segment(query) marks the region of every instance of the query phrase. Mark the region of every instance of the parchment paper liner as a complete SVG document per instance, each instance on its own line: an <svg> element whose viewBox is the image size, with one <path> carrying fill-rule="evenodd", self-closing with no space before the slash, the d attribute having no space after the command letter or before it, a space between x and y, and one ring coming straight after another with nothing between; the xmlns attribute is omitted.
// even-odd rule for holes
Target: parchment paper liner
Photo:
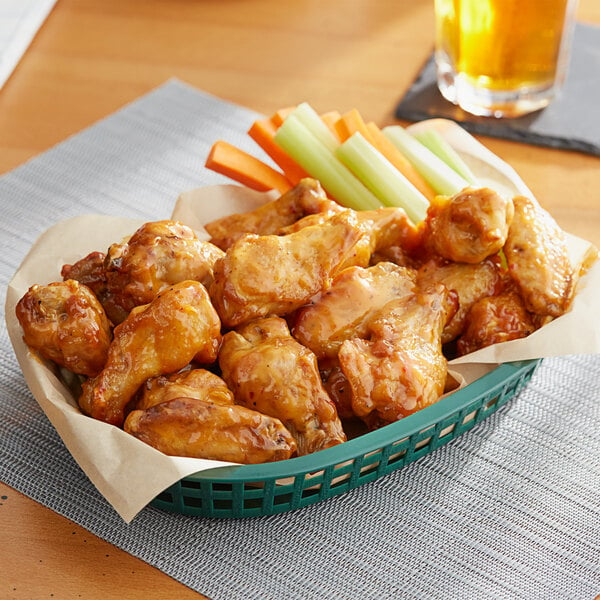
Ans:
<svg viewBox="0 0 600 600"><path fill-rule="evenodd" d="M15 305L31 285L60 280L61 265L74 262L93 250L105 250L109 244L133 233L143 221L87 214L54 225L40 237L24 260L8 286L6 302L7 329L28 386L74 458L100 492L126 522L130 522L136 514L162 491L180 479L197 472L234 464L217 461L166 456L115 427L87 417L80 412L73 396L54 368L31 353L22 340L22 332L15 316ZM600 316L596 307L600 289L600 263L596 261L579 283L577 294L569 312L526 338L492 346L451 362L451 369L468 384L503 362L572 354L600 353ZM183 193L177 201L172 217L196 229L201 237L209 238L202 228L203 224L224 215L249 210L274 197L272 193L262 194L232 185L206 187ZM459 126L450 121L436 119L413 125L414 129L437 128L460 153L483 183L488 184L505 193L533 196L515 172ZM590 243L569 235L573 263L578 264L594 249ZM158 214L155 219L167 218Z"/></svg>

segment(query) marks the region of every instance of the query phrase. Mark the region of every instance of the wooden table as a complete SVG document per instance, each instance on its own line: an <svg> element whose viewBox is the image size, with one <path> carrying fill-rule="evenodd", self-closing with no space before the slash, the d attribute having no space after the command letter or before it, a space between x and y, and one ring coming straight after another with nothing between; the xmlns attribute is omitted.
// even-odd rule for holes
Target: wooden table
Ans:
<svg viewBox="0 0 600 600"><path fill-rule="evenodd" d="M267 114L279 108L307 100L319 111L358 109L369 119L383 124L392 120L393 110L431 51L433 40L432 0L288 0L136 0L59 0L12 77L0 92L0 172L8 171L175 76L213 94ZM144 598L199 598L196 594L161 572L109 544L8 487L0 483L0 596L8 598ZM536 195L565 229L600 245L600 158L483 138L486 146L513 165ZM600 2L581 0L577 17L583 21L600 24Z"/></svg>

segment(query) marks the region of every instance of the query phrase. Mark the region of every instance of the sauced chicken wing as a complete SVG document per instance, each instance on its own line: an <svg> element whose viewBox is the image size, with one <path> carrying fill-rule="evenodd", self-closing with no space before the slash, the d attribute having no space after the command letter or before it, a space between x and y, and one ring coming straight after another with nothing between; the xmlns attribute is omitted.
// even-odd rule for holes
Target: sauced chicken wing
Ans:
<svg viewBox="0 0 600 600"><path fill-rule="evenodd" d="M253 464L288 459L293 455L296 445L292 436L279 420L241 406L220 404L198 399L183 397L163 402L145 410L134 410L128 415L124 425L124 430L167 455L227 461L246 464Z"/></svg>
<svg viewBox="0 0 600 600"><path fill-rule="evenodd" d="M573 290L573 273L564 234L551 215L535 202L527 198L520 196L513 199L515 213L504 249L510 275L518 287L528 310L537 314L558 317L567 309Z"/></svg>
<svg viewBox="0 0 600 600"><path fill-rule="evenodd" d="M110 324L102 307L90 289L74 280L69 280L46 285L33 285L17 304L15 313L24 333L24 340L28 346L38 351L40 355L75 373L90 376L98 374L105 365L112 336Z"/></svg>
<svg viewBox="0 0 600 600"><path fill-rule="evenodd" d="M193 359L200 363L209 363L215 361L220 341L220 322L203 285L194 281L185 281L164 290L147 306L136 308L114 331L114 339L110 346L105 367L97 376L84 382L79 404L83 412L95 418L120 426L123 422L127 406L143 382L148 378L178 371L183 368Z"/></svg>
<svg viewBox="0 0 600 600"><path fill-rule="evenodd" d="M356 337L365 337L370 320L377 311L393 299L405 297L415 292L415 271L389 263L380 263L369 268L353 267L344 270L333 279L331 286L319 294L305 307L298 312L292 331L294 337L314 352L319 360L336 358L342 341Z"/></svg>
<svg viewBox="0 0 600 600"><path fill-rule="evenodd" d="M344 442L346 438L334 405L322 387L315 355L291 337L286 323L282 318L272 317L253 321L237 331L225 333L219 359L223 378L232 390L238 403L279 419L295 438L300 456Z"/></svg>
<svg viewBox="0 0 600 600"><path fill-rule="evenodd" d="M162 375L147 380L140 390L139 398L136 403L136 408L143 410L162 402L182 397L197 398L220 404L234 404L234 396L221 378L208 370L200 368L190 369L169 375Z"/></svg>
<svg viewBox="0 0 600 600"><path fill-rule="evenodd" d="M464 332L457 342L457 350L459 355L463 355L493 344L525 337L534 331L535 327L530 314L526 310L521 297L514 291L508 291L497 296L492 296L480 299L472 305L466 319L466 327Z"/></svg>
<svg viewBox="0 0 600 600"><path fill-rule="evenodd" d="M357 339L345 341L342 345L339 354L340 365L351 386L353 412L372 428L396 421L437 401L443 393L447 374L447 361L442 353L441 334L447 321L456 309L456 297L442 285L438 286L425 292L420 291L406 299L392 301L380 311L380 316L371 321L369 339Z"/></svg>
<svg viewBox="0 0 600 600"><path fill-rule="evenodd" d="M435 254L454 262L477 263L501 250L505 242L514 211L512 202L491 189L485 188L467 188L450 198L437 196L429 207L424 234L426 247Z"/></svg>
<svg viewBox="0 0 600 600"><path fill-rule="evenodd" d="M407 250L413 250L421 241L421 233L412 223L403 209L398 207L383 207L383 208L365 211L353 211L359 224L363 228L365 236L364 242L369 256L376 252L382 252L390 247L400 245ZM336 208L328 209L302 218L291 225L281 230L280 233L289 234L311 225L319 225L330 219L339 212L352 209L344 209L334 202Z"/></svg>
<svg viewBox="0 0 600 600"><path fill-rule="evenodd" d="M64 281L71 279L88 286L98 299L102 303L106 295L106 278L104 266L106 254L96 251L87 255L73 264L65 264L61 270L61 276Z"/></svg>
<svg viewBox="0 0 600 600"><path fill-rule="evenodd" d="M143 224L126 242L110 246L105 260L106 296L105 307L113 323L120 323L135 306L147 304L159 293L171 285L188 280L195 280L207 285L211 283L214 264L224 253L213 244L199 240L193 230L185 225L174 221L165 220Z"/></svg>
<svg viewBox="0 0 600 600"><path fill-rule="evenodd" d="M424 264L418 271L417 280L420 286L425 289L440 283L444 284L449 290L454 290L458 296L459 307L455 314L444 328L442 336L442 343L448 343L461 334L465 326L467 315L472 305L481 298L499 293L502 287L502 278L496 263L491 260L486 260L478 264L456 263L442 263L432 260Z"/></svg>
<svg viewBox="0 0 600 600"><path fill-rule="evenodd" d="M357 223L354 211L344 211L321 225L307 227L295 233L283 236L272 235L260 236L249 234L238 240L215 266L214 281L210 288L210 295L224 325L230 329L253 319L273 315L285 315L300 307L327 285L342 265L350 264L356 255L356 247L364 238L364 232Z"/></svg>
<svg viewBox="0 0 600 600"><path fill-rule="evenodd" d="M305 178L299 182L296 186L277 199L267 203L252 211L227 216L206 224L205 228L211 237L210 241L225 251L236 241L247 233L262 235L279 234L283 228L291 225L306 215L318 213L343 210L341 206L328 199L321 185L315 179Z"/></svg>
<svg viewBox="0 0 600 600"><path fill-rule="evenodd" d="M222 379L206 370L195 369L169 377L162 376L149 381L145 388L142 400L128 415L124 424L124 430L167 455L230 461L247 464L261 463L290 458L295 451L296 444L292 436L279 420L233 403L233 395Z"/></svg>

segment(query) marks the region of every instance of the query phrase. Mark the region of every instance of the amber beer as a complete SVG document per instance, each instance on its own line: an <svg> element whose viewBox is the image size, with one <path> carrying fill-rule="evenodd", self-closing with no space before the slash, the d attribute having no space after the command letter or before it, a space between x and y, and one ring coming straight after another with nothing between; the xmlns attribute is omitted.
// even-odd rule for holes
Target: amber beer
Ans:
<svg viewBox="0 0 600 600"><path fill-rule="evenodd" d="M436 22L436 61L440 91L448 99L469 112L480 115L507 116L518 116L546 106L554 96L564 79L576 0L435 0Z"/></svg>

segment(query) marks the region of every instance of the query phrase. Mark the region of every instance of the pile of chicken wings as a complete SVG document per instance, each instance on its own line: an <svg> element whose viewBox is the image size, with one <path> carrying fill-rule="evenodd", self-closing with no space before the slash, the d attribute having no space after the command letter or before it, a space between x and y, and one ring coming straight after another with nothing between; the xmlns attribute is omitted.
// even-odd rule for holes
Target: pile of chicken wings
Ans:
<svg viewBox="0 0 600 600"><path fill-rule="evenodd" d="M330 200L316 180L305 179L289 192L251 212L231 215L205 225L211 240L202 242L188 225L168 220L145 223L129 238L62 268L62 281L31 287L15 308L27 345L44 358L79 376L81 384L78 403L83 413L119 427L166 454L247 463L269 462L312 453L346 441L352 422L367 431L392 423L439 400L446 388L448 359L493 344L526 336L568 309L576 282L562 230L538 203L524 197L506 198L487 188L468 188L452 197L438 197L430 206L426 220L416 227L399 207L356 212Z"/></svg>

